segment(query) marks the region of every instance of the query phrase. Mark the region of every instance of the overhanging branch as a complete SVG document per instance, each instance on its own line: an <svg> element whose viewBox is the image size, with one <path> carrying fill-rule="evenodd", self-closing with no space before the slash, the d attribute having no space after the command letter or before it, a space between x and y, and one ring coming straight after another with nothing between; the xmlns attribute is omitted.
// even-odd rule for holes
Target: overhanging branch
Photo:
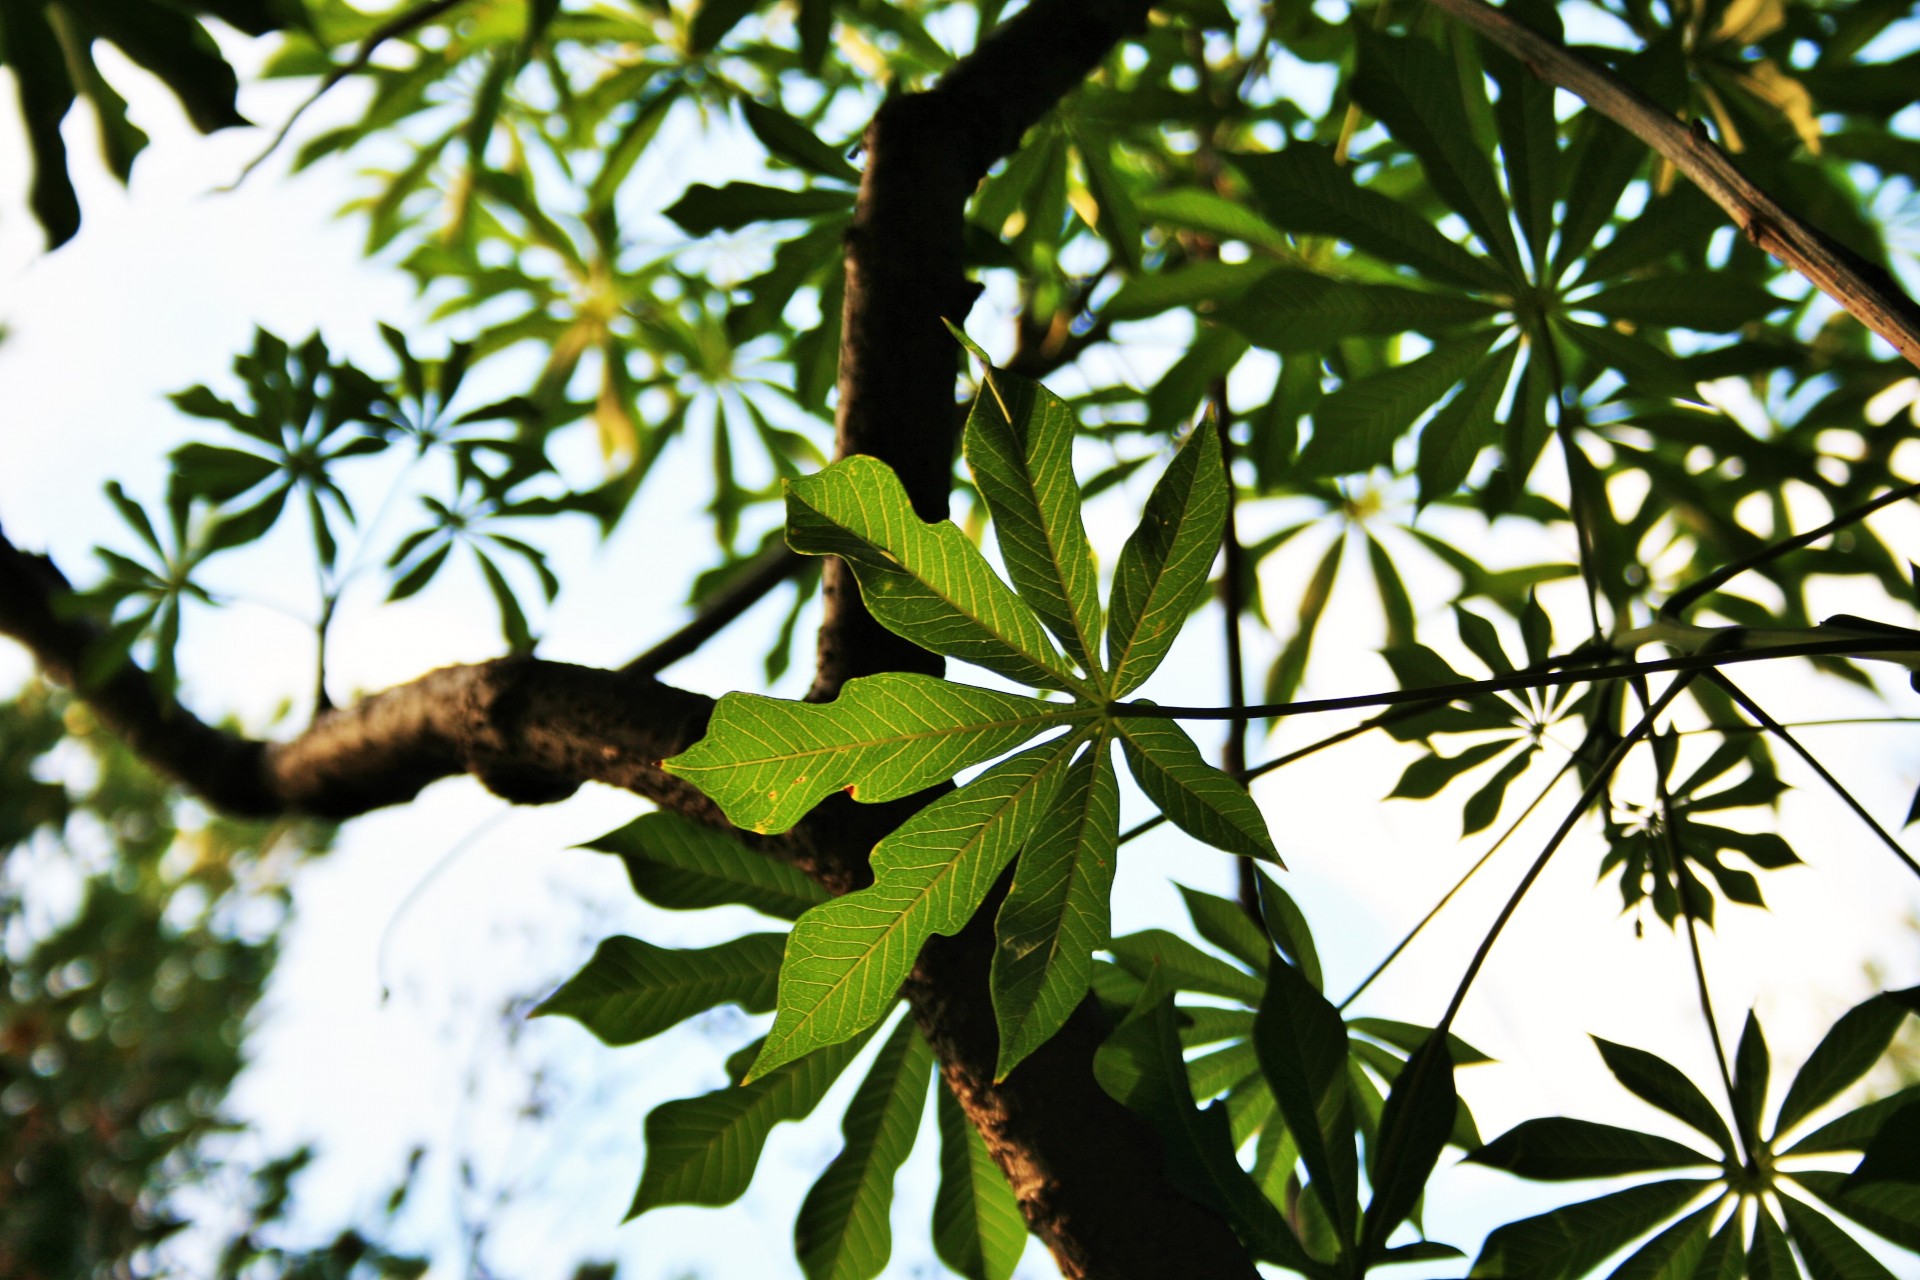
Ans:
<svg viewBox="0 0 1920 1280"><path fill-rule="evenodd" d="M1725 211L1750 241L1804 277L1897 349L1910 362L1920 366L1920 308L1882 270L1866 262L1784 208L1771 195L1746 178L1723 151L1627 83L1481 0L1428 0L1432 4L1522 61L1535 77L1570 91L1665 157Z"/></svg>

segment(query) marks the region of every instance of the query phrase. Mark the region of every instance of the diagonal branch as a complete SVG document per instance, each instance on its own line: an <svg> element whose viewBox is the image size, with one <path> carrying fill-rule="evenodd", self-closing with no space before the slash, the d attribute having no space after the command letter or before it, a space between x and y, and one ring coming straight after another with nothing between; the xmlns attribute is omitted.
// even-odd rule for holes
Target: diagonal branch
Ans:
<svg viewBox="0 0 1920 1280"><path fill-rule="evenodd" d="M1893 346L1911 363L1920 365L1920 308L1883 270L1863 260L1787 210L1743 174L1719 148L1622 80L1481 0L1429 0L1436 7L1521 60L1535 77L1570 91L1668 159L1724 211L1752 243L1800 274Z"/></svg>

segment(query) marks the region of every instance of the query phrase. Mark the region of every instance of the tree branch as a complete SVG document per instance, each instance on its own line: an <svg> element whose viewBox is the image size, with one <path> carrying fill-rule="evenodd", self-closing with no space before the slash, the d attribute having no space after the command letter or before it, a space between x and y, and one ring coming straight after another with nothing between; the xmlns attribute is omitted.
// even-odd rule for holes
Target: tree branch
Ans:
<svg viewBox="0 0 1920 1280"><path fill-rule="evenodd" d="M1433 5L1521 60L1535 77L1573 93L1673 163L1728 215L1753 244L1793 269L1896 348L1909 362L1920 366L1920 308L1883 270L1866 262L1784 208L1774 198L1743 175L1724 152L1631 86L1481 0L1429 0Z"/></svg>

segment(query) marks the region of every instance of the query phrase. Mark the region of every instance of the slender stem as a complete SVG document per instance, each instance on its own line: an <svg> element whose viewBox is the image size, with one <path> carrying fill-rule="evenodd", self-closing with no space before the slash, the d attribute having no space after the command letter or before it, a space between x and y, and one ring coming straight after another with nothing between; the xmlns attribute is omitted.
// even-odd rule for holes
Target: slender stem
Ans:
<svg viewBox="0 0 1920 1280"><path fill-rule="evenodd" d="M1831 727L1876 725L1907 725L1920 723L1920 717L1887 716L1883 717L1846 717L1781 722L1783 728ZM1764 725L1731 725L1723 726L1709 725L1697 728L1675 730L1679 735L1751 733L1769 732Z"/></svg>
<svg viewBox="0 0 1920 1280"><path fill-rule="evenodd" d="M1714 671L1709 677L1721 687L1766 731L1778 738L1796 753L1821 779L1868 827L1886 848L1896 856L1909 871L1920 877L1920 865L1850 792L1785 726L1773 718L1723 674Z"/></svg>
<svg viewBox="0 0 1920 1280"><path fill-rule="evenodd" d="M619 669L627 675L657 675L660 671L698 650L702 645L807 564L807 559L782 545L768 550L739 578L713 594L688 623Z"/></svg>
<svg viewBox="0 0 1920 1280"><path fill-rule="evenodd" d="M1722 1036L1714 1013L1698 937L1696 917L1683 901L1681 906L1699 1003L1710 1038L1722 1084L1728 1098L1730 1107L1734 1106L1734 1083Z"/></svg>
<svg viewBox="0 0 1920 1280"><path fill-rule="evenodd" d="M1912 483L1895 488L1861 505L1839 514L1822 525L1790 538L1775 542L1757 552L1714 571L1670 597L1659 609L1660 616L1669 618L1678 617L1692 604L1740 574L1770 562L1785 554L1805 547L1894 503L1920 496L1920 483Z"/></svg>
<svg viewBox="0 0 1920 1280"><path fill-rule="evenodd" d="M459 5L465 0L429 0L414 8L401 12L369 33L358 45L352 57L345 63L333 68L307 98L302 101L286 119L265 148L243 168L238 177L223 190L235 190L281 146L305 112L342 81L366 68L382 44L417 29Z"/></svg>
<svg viewBox="0 0 1920 1280"><path fill-rule="evenodd" d="M1598 637L1602 631L1598 605L1599 590L1592 525L1592 515L1575 471L1575 454L1579 452L1568 417L1564 381L1558 350L1549 324L1543 321L1540 326L1538 346L1546 359L1552 382L1552 399L1555 415L1555 428L1568 478L1569 515L1574 527L1579 568L1585 589L1590 618L1591 635ZM1580 463L1591 465L1582 453Z"/></svg>
<svg viewBox="0 0 1920 1280"><path fill-rule="evenodd" d="M1570 756L1522 812L1496 840L1372 970L1338 1006L1342 1012L1363 994L1450 903L1532 815L1575 763L1576 756Z"/></svg>
<svg viewBox="0 0 1920 1280"><path fill-rule="evenodd" d="M1889 635L1884 641L1859 637L1682 655L1671 658L1566 670L1526 671L1486 679L1344 697L1248 706L1243 709L1162 705L1127 700L1108 705L1109 713L1117 716L1195 720L1230 719L1240 715L1260 719L1419 702L1448 701L1519 689L1558 687L1664 672L1694 672L1714 669L1727 664L1794 657L1841 656L1869 657L1920 652L1920 639Z"/></svg>
<svg viewBox="0 0 1920 1280"><path fill-rule="evenodd" d="M1645 737L1655 720L1691 682L1694 676L1689 673L1672 682L1635 725L1611 750L1544 848L1525 874L1487 932L1469 964L1444 1015L1435 1029L1441 1032L1450 1029L1469 989L1483 966L1500 934L1517 910L1521 902L1579 819L1602 792L1630 749Z"/></svg>
<svg viewBox="0 0 1920 1280"><path fill-rule="evenodd" d="M1249 722L1242 711L1246 705L1242 621L1247 596L1244 556L1237 529L1237 492L1233 474L1233 446L1226 383L1224 376L1213 378L1209 390L1210 408L1219 438L1226 481L1226 506L1222 537L1222 597L1228 708L1239 713L1230 718L1223 748L1223 762L1227 773L1239 778L1246 774L1246 741ZM1249 914L1258 917L1258 884L1252 860L1242 860L1239 866L1239 900Z"/></svg>
<svg viewBox="0 0 1920 1280"><path fill-rule="evenodd" d="M1521 60L1535 77L1572 92L1666 158L1726 212L1752 243L1794 269L1894 346L1909 361L1920 365L1920 309L1884 271L1866 262L1782 207L1773 197L1749 180L1718 147L1624 81L1482 0L1428 0L1434 5Z"/></svg>

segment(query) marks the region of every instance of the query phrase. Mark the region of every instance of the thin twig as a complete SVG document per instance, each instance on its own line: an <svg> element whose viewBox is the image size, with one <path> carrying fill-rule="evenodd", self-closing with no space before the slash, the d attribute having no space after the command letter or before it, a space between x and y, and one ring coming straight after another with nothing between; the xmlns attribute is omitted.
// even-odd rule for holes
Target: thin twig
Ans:
<svg viewBox="0 0 1920 1280"><path fill-rule="evenodd" d="M1522 812L1499 837L1412 928L1336 1008L1343 1011L1358 999L1438 916L1532 815L1577 761L1576 753L1569 756L1554 775Z"/></svg>
<svg viewBox="0 0 1920 1280"><path fill-rule="evenodd" d="M349 60L333 68L311 94L299 104L283 123L264 150L245 166L233 182L220 190L229 192L236 189L281 146L305 112L342 81L366 68L381 45L425 25L458 5L465 0L430 0L416 8L401 13L381 25L364 37Z"/></svg>
<svg viewBox="0 0 1920 1280"><path fill-rule="evenodd" d="M782 545L763 553L758 562L735 581L713 594L684 626L620 668L624 675L654 675L689 655L808 563L806 558Z"/></svg>
<svg viewBox="0 0 1920 1280"><path fill-rule="evenodd" d="M1712 672L1709 677L1728 693L1763 729L1777 737L1796 753L1821 779L1868 827L1886 848L1891 852L1916 876L1920 876L1920 865L1850 792L1785 726L1771 716L1722 673Z"/></svg>
<svg viewBox="0 0 1920 1280"><path fill-rule="evenodd" d="M1729 215L1752 243L1796 271L1891 344L1910 362L1920 366L1920 308L1885 272L1848 251L1818 229L1796 217L1745 176L1721 150L1650 99L1615 76L1481 0L1429 0L1437 8L1470 27L1523 62L1535 77L1570 91L1668 159Z"/></svg>
<svg viewBox="0 0 1920 1280"><path fill-rule="evenodd" d="M1444 1032L1450 1029L1472 983L1483 966L1500 934L1517 910L1524 897L1577 822L1607 785L1628 751L1646 735L1656 718L1691 682L1694 676L1685 675L1671 683L1636 724L1611 750L1544 848L1523 877L1495 919L1472 958L1436 1031Z"/></svg>
<svg viewBox="0 0 1920 1280"><path fill-rule="evenodd" d="M1739 1109L1735 1097L1735 1087L1721 1033L1713 1009L1697 932L1697 923L1693 912L1687 908L1683 900L1681 906L1699 1003L1710 1038L1722 1084L1728 1098L1730 1107L1737 1115Z"/></svg>
<svg viewBox="0 0 1920 1280"><path fill-rule="evenodd" d="M1230 719L1237 715L1260 719L1420 702L1451 701L1513 690L1558 687L1666 672L1698 672L1729 664L1782 658L1832 656L1872 657L1920 652L1920 637L1889 635L1883 642L1857 635L1832 640L1689 654L1650 661L1548 671L1519 671L1507 676L1352 696L1249 706L1240 711L1216 707L1170 706L1129 700L1110 704L1108 711L1116 716L1192 720ZM1577 655L1559 661L1578 661Z"/></svg>
<svg viewBox="0 0 1920 1280"><path fill-rule="evenodd" d="M1659 607L1660 617L1677 618L1695 602L1740 574L1770 562L1787 553L1803 548L1888 506L1906 499L1920 496L1920 482L1895 488L1859 506L1837 515L1825 523L1798 535L1776 542L1750 555L1714 571L1679 591Z"/></svg>

